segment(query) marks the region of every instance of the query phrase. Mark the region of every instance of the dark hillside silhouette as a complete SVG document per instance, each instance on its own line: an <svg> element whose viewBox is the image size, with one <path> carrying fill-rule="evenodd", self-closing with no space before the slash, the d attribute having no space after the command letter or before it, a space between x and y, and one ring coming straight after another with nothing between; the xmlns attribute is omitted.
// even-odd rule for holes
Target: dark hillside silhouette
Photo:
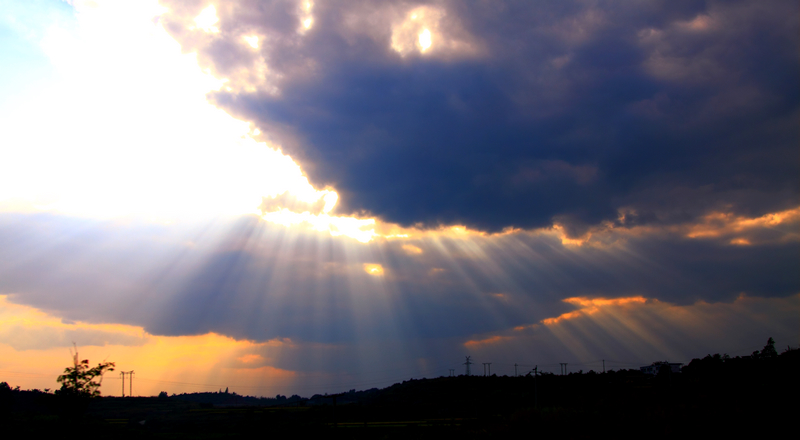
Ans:
<svg viewBox="0 0 800 440"><path fill-rule="evenodd" d="M435 438L456 435L472 438L507 435L588 438L612 434L618 438L665 438L705 436L761 436L765 422L778 425L791 423L797 414L792 402L800 389L800 349L787 349L778 354L771 339L763 349L749 356L738 357L716 354L692 360L679 374L666 369L653 376L638 370L627 370L514 377L500 376L464 376L409 380L386 388L307 397L279 395L273 398L242 396L232 392L196 393L146 398L93 398L84 417L70 421L83 433L135 437L156 437L225 438L267 432L272 436L299 435L329 435L332 430L346 429L346 437L365 438ZM64 423L58 396L37 390L23 391L0 382L0 422L19 430L56 435L62 433Z"/></svg>

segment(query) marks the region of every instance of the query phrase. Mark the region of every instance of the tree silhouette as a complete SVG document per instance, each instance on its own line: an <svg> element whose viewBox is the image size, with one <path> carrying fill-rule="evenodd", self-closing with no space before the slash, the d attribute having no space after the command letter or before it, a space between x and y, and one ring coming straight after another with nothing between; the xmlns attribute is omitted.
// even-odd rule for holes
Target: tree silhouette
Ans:
<svg viewBox="0 0 800 440"><path fill-rule="evenodd" d="M778 354L775 348L775 343L774 338L770 337L767 342L767 343L761 351L759 356L762 358L774 358L778 356Z"/></svg>
<svg viewBox="0 0 800 440"><path fill-rule="evenodd" d="M65 395L69 395L85 397L95 397L101 395L98 389L101 385L103 373L107 371L114 371L115 364L111 362L98 363L97 367L89 367L89 360L83 360L79 362L77 347L73 357L73 367L69 367L65 368L64 373L57 378L57 382L61 383L61 388L57 393Z"/></svg>

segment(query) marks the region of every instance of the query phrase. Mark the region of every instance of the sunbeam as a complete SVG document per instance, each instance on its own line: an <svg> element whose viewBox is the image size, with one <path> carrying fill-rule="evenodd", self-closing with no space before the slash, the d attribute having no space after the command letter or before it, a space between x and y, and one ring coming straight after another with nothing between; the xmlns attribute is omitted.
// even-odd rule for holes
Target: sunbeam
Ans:
<svg viewBox="0 0 800 440"><path fill-rule="evenodd" d="M701 12L667 2L654 7L576 4L566 9L538 2L482 4L469 9L458 3L272 1L102 0L8 2L0 21L0 122L0 374L13 374L22 386L52 387L74 342L91 359L109 359L125 371L136 370L142 396L167 391L214 391L226 387L253 394L331 393L462 371L465 355L510 375L514 364L551 371L564 362L596 370L605 358L620 369L666 359L680 361L729 347L759 347L767 337L796 344L800 291L800 209L797 202L797 96L794 9L784 6L748 9L746 3L714 3Z"/></svg>

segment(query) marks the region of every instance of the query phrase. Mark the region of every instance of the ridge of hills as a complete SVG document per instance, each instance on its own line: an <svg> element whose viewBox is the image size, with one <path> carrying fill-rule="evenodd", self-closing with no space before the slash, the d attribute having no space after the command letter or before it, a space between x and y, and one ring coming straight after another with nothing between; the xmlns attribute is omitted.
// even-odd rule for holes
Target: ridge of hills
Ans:
<svg viewBox="0 0 800 440"><path fill-rule="evenodd" d="M224 392L187 394L155 397L105 397L72 402L62 396L35 391L14 390L0 385L0 422L21 432L59 434L67 426L88 432L125 438L225 438L267 432L277 435L323 434L333 429L346 429L349 437L394 438L411 434L423 438L457 434L472 438L512 434L556 435L568 438L585 438L610 431L619 437L673 437L677 435L762 435L765 430L782 423L792 424L797 412L793 403L800 388L800 350L795 348L769 358L713 356L694 360L677 374L666 369L651 377L636 370L511 377L503 376L463 376L408 380L382 389L354 390L336 395L255 397Z"/></svg>

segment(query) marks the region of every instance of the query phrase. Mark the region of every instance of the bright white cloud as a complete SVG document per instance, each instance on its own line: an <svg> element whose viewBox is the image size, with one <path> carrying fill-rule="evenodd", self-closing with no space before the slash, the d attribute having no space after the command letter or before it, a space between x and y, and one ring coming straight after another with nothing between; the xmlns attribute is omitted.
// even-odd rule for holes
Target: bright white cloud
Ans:
<svg viewBox="0 0 800 440"><path fill-rule="evenodd" d="M216 14L216 10L214 6L210 5L201 12L194 20L198 27L208 33L218 33L219 29L215 25L219 20Z"/></svg>
<svg viewBox="0 0 800 440"><path fill-rule="evenodd" d="M300 2L299 13L300 19L302 26L298 30L301 34L306 32L313 26L314 20L312 13L313 12L314 2L310 0L304 0Z"/></svg>
<svg viewBox="0 0 800 440"><path fill-rule="evenodd" d="M477 45L468 34L455 23L445 23L446 12L443 8L435 6L419 6L407 12L402 19L393 23L391 27L391 48L404 57L416 52L424 54L434 52L446 57L476 56L478 52Z"/></svg>

